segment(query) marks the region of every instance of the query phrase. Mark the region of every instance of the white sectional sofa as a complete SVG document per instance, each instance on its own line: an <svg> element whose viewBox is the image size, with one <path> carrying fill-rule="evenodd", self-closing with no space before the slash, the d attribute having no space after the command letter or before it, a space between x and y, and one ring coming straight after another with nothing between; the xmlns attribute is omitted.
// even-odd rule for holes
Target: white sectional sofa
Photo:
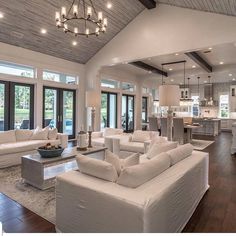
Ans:
<svg viewBox="0 0 236 236"><path fill-rule="evenodd" d="M147 233L168 232L181 232L189 220L203 196L209 187L208 182L208 169L209 157L208 153L194 151L186 158L180 160L175 149L171 152L175 159L171 161L172 165L160 174L138 187L134 188L126 187L115 182L111 182L75 171L70 172L63 174L57 178L56 191L56 231L66 233L83 233L87 232L94 233L116 233L143 232ZM141 160L144 162L150 160Z"/></svg>
<svg viewBox="0 0 236 236"><path fill-rule="evenodd" d="M38 147L45 145L48 143L55 145L60 145L63 147L67 147L68 143L68 135L64 134L57 133L56 129L51 131L45 130L40 131L36 134L35 130L13 130L2 132L0 134L0 168L4 168L20 164L22 156L34 153Z"/></svg>

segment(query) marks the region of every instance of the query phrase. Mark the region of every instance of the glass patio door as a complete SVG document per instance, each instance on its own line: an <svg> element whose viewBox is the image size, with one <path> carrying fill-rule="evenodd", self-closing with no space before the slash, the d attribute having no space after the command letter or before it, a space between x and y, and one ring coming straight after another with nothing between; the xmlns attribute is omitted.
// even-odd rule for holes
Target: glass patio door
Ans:
<svg viewBox="0 0 236 236"><path fill-rule="evenodd" d="M122 98L122 127L125 132L133 132L134 130L134 96L130 95L123 95Z"/></svg>
<svg viewBox="0 0 236 236"><path fill-rule="evenodd" d="M111 128L117 128L117 94L115 93L106 92L102 92L101 101L101 129L108 127Z"/></svg>
<svg viewBox="0 0 236 236"><path fill-rule="evenodd" d="M76 98L76 94L75 90L71 90L63 89L58 88L44 87L43 100L43 125L44 127L48 126L52 128L57 128L59 132L60 132L68 134L70 139L76 138L75 137L75 112L76 106L75 102Z"/></svg>
<svg viewBox="0 0 236 236"><path fill-rule="evenodd" d="M5 87L6 87L5 83L0 83L0 131L4 131L6 129L4 128L6 124L5 125L6 120L5 117L6 119L5 110L6 112L5 105L5 100L6 102L5 96L6 98L5 94L6 90Z"/></svg>

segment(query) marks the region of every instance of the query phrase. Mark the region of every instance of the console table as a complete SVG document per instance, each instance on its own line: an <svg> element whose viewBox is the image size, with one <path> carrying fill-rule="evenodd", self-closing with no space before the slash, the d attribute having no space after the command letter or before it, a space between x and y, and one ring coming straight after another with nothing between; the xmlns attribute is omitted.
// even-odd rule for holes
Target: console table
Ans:
<svg viewBox="0 0 236 236"><path fill-rule="evenodd" d="M62 173L78 169L77 163L75 159L76 155L80 154L85 155L89 157L104 160L104 155L106 148L102 147L96 147L90 148L86 151L78 151L76 146L73 148L66 148L61 156L53 158L43 158L37 153L30 155L22 156L21 175L25 182L39 189L44 190L55 186L55 182L56 176Z"/></svg>

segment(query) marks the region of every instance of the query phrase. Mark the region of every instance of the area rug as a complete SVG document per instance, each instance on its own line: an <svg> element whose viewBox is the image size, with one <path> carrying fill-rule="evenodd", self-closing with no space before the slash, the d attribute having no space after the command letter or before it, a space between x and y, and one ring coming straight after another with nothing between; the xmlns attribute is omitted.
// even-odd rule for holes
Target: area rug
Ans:
<svg viewBox="0 0 236 236"><path fill-rule="evenodd" d="M202 140L193 139L191 143L194 147L195 150L203 150L209 146L214 143L214 141Z"/></svg>
<svg viewBox="0 0 236 236"><path fill-rule="evenodd" d="M27 184L23 183L21 176L21 170L20 166L16 166L18 167L13 167L0 170L0 192L6 195L28 209L54 224L55 224L55 188L48 189L50 190L41 191Z"/></svg>

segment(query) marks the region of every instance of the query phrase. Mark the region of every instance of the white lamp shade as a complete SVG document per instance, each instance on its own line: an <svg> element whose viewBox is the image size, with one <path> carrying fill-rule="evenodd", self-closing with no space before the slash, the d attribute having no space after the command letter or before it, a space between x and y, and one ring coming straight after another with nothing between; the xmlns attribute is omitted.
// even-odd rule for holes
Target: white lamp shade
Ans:
<svg viewBox="0 0 236 236"><path fill-rule="evenodd" d="M99 107L101 104L101 100L100 95L97 91L93 90L89 90L91 91L87 91L86 94L86 107Z"/></svg>
<svg viewBox="0 0 236 236"><path fill-rule="evenodd" d="M163 85L159 87L159 105L162 106L179 106L180 104L180 90L179 86L175 85Z"/></svg>

